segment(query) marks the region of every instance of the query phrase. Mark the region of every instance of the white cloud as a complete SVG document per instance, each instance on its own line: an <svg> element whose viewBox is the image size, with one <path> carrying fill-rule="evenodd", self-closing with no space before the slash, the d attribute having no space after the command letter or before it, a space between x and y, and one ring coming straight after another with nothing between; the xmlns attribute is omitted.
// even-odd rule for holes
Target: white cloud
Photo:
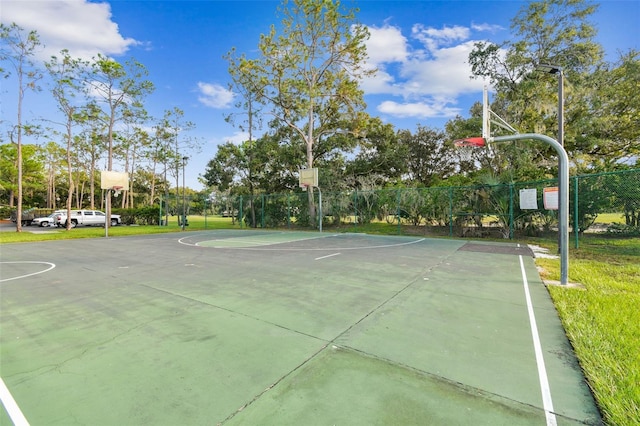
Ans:
<svg viewBox="0 0 640 426"><path fill-rule="evenodd" d="M387 67L392 68L393 64L404 63L409 57L408 44L407 40L402 34L400 28L385 25L382 27L367 27L370 33L370 37L366 42L368 58L365 68L373 69L377 68L377 72L375 76L363 79L361 86L365 93L370 94L382 93L389 94L401 94L402 89L398 87L394 87L394 78L391 73L391 70L387 71Z"/></svg>
<svg viewBox="0 0 640 426"><path fill-rule="evenodd" d="M407 44L407 40L402 34L399 28L386 25L380 28L372 26L368 28L370 37L366 44L370 63L377 64L388 62L402 62L408 57Z"/></svg>
<svg viewBox="0 0 640 426"><path fill-rule="evenodd" d="M112 21L111 9L109 3L91 3L85 0L3 0L1 21L7 25L14 22L27 31L36 30L44 47L39 53L39 57L46 60L52 55L57 55L63 49L68 49L71 56L85 59L89 59L99 53L107 56L124 54L130 47L141 43L131 38L125 38L120 34L118 25Z"/></svg>
<svg viewBox="0 0 640 426"><path fill-rule="evenodd" d="M472 31L490 31L497 28L486 24L470 27L458 26L435 28L416 23L411 30L411 39L406 39L400 28L387 25L381 28L370 27L371 38L367 44L370 61L379 70L376 76L363 81L362 88L366 95L391 95L399 99L385 101L376 106L379 112L397 117L416 117L420 118L439 117L452 117L460 113L460 109L455 106L458 96L470 93L481 92L485 82L472 78L468 57L474 46L475 41L470 39Z"/></svg>
<svg viewBox="0 0 640 426"><path fill-rule="evenodd" d="M412 34L414 38L422 42L426 46L429 51L433 51L442 45L449 45L456 42L467 40L470 36L470 32L469 28L460 26L449 27L445 27L441 29L437 29L430 27L425 27L421 24L415 24L412 28Z"/></svg>
<svg viewBox="0 0 640 426"><path fill-rule="evenodd" d="M449 118L460 114L460 109L448 107L437 101L430 103L425 102L399 103L392 101L384 101L376 108L379 112L395 116L401 118L416 118L421 119L439 117Z"/></svg>
<svg viewBox="0 0 640 426"><path fill-rule="evenodd" d="M402 74L406 79L404 86L406 89L403 95L410 99L417 95L428 96L446 96L454 99L459 95L482 90L483 84L482 80L470 79L471 71L468 61L468 56L473 47L473 42L469 41L452 47L436 50L432 59L424 61L414 60L404 65Z"/></svg>
<svg viewBox="0 0 640 426"><path fill-rule="evenodd" d="M489 32L494 33L496 32L504 29L504 27L497 25L485 23L481 24L472 24L471 27L472 30L482 32Z"/></svg>
<svg viewBox="0 0 640 426"><path fill-rule="evenodd" d="M234 97L233 92L218 84L214 84L198 82L198 88L200 95L198 99L203 105L213 108L225 108L230 107Z"/></svg>
<svg viewBox="0 0 640 426"><path fill-rule="evenodd" d="M237 131L231 136L224 137L225 141L226 141L230 142L236 145L238 145L248 140L249 140L249 132Z"/></svg>

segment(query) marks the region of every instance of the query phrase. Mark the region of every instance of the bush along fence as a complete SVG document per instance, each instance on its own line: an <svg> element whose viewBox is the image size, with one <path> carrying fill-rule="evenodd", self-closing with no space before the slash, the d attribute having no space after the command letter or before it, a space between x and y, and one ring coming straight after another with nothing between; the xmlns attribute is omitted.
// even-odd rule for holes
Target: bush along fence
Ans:
<svg viewBox="0 0 640 426"><path fill-rule="evenodd" d="M527 236L540 236L557 232L557 180L551 180L457 187L402 188L361 191L332 192L323 188L293 193L232 196L216 193L207 198L171 196L165 199L156 223L163 223L167 216L216 215L230 218L235 226L271 229L317 229L321 226L317 215L322 214L322 227L326 230L373 232L384 229L398 234L459 237L516 239ZM629 237L640 237L640 168L622 171L575 176L570 177L570 229L576 248L584 232L596 232ZM309 206L317 211L311 212Z"/></svg>

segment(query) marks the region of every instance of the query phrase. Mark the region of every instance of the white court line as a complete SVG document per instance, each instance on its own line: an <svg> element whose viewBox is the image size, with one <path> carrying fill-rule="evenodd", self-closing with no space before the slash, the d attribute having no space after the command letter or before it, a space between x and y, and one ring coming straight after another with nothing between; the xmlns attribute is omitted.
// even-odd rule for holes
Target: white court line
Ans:
<svg viewBox="0 0 640 426"><path fill-rule="evenodd" d="M547 375L538 331L527 279L523 261L522 255L519 255L520 264L524 288L532 335L540 385L547 426L557 426L557 421L554 411L550 388Z"/></svg>
<svg viewBox="0 0 640 426"><path fill-rule="evenodd" d="M247 240L251 237L235 237L207 240L205 242L216 241L220 241L221 243L244 244L249 243L254 245L252 246L265 246L283 244L314 239L327 238L338 234L316 235L300 238L281 241L274 241L267 236L272 234L268 234L263 237L267 237L266 241L257 239L253 240ZM198 235L186 236L179 239L178 243L189 246L209 247L211 246L201 246L200 243L191 243L184 241L186 240L203 234ZM228 247L223 245L221 246L216 246L213 248L237 248L242 249L246 247ZM278 233L278 235L282 235L286 232Z"/></svg>
<svg viewBox="0 0 640 426"><path fill-rule="evenodd" d="M426 238L420 238L420 239L402 243L389 244L372 246L346 247L324 247L302 248L292 248L274 247L279 244L283 244L282 242L274 243L267 247L263 246L257 247L246 247L218 246L213 247L209 246L200 246L198 247L219 248L238 250L267 251L317 251L340 250L344 251L353 250L363 250L387 248L397 247L415 244L426 240ZM304 241L302 240L293 240L289 242ZM182 243L186 245L194 245L192 244Z"/></svg>
<svg viewBox="0 0 640 426"><path fill-rule="evenodd" d="M320 260L331 257L336 256L342 254L340 253L334 253L332 254L316 258L313 260Z"/></svg>
<svg viewBox="0 0 640 426"><path fill-rule="evenodd" d="M0 399L8 414L15 426L29 426L28 422L6 386L1 377L0 379Z"/></svg>
<svg viewBox="0 0 640 426"><path fill-rule="evenodd" d="M32 273L14 277L10 278L0 279L0 282L4 282L12 280L24 278L35 275L39 274L44 273L56 267L55 263L36 261L7 261L5 262L0 262L0 264L13 264L28 263L45 264L51 266L47 269Z"/></svg>

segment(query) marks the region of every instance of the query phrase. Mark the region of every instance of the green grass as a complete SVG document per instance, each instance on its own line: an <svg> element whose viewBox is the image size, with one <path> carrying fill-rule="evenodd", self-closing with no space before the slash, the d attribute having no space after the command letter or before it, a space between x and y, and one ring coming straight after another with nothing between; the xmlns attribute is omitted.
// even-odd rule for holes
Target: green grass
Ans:
<svg viewBox="0 0 640 426"><path fill-rule="evenodd" d="M549 290L564 326L607 424L625 426L640 425L640 241L636 238L619 239L593 235L581 236L579 249L570 249L569 280L573 282L582 284L585 289L554 286L550 286ZM22 242L79 238L96 238L105 236L104 228L82 228L35 234L29 231L50 230L25 227L24 233L0 232L0 243ZM176 232L181 231L176 217L170 217L168 226L121 226L110 228L109 235L113 237L129 235ZM239 223L232 224L231 218L189 216L189 231L229 228L240 229ZM335 232L362 232L393 235L398 233L398 226L384 222L354 226L326 227ZM560 272L559 260L537 258L536 263L543 268L543 279L559 280ZM554 250L558 247L556 238L536 239L527 241ZM403 226L402 234L406 235L410 231Z"/></svg>
<svg viewBox="0 0 640 426"><path fill-rule="evenodd" d="M71 239L90 238L97 238L106 236L104 227L87 227L79 226L68 231L63 228L43 228L31 226L22 227L23 232L19 233L15 232L0 232L0 243L26 242ZM182 230L177 221L177 217L169 217L167 226L118 226L109 228L109 237L114 237L132 235L150 234L180 232ZM189 216L188 219L189 226L185 230L190 231L220 229L231 229L235 228L240 229L240 227L237 223L233 224L231 218L224 218L217 216Z"/></svg>
<svg viewBox="0 0 640 426"><path fill-rule="evenodd" d="M570 251L569 281L582 284L585 289L550 286L549 290L567 333L607 424L625 426L640 425L640 241L636 239L615 239L599 237L583 238L579 249ZM559 280L559 261L539 258L537 263L544 268L543 278ZM549 242L548 248L554 247L554 242Z"/></svg>
<svg viewBox="0 0 640 426"><path fill-rule="evenodd" d="M625 223L625 219L623 214L619 213L599 213L594 223L610 224L615 223Z"/></svg>

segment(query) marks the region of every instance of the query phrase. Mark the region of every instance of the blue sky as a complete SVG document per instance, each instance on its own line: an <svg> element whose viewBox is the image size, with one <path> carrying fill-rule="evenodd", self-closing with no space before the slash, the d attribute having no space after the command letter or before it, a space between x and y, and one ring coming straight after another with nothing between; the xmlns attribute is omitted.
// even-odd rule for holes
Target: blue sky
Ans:
<svg viewBox="0 0 640 426"><path fill-rule="evenodd" d="M24 28L37 30L45 47L40 55L43 60L67 47L73 56L89 58L99 52L119 60L133 57L146 66L157 90L147 99L147 109L152 116L160 118L164 111L177 107L185 111L185 118L197 126L187 134L201 141L201 152L187 152L190 159L186 169L187 186L198 190L203 188L197 179L216 152L216 146L227 141L242 142L246 137L222 118L233 111L233 93L228 91L228 64L222 57L233 48L251 58L257 50L260 34L268 32L272 24L279 24L277 13L278 1L159 0L153 1L114 0L108 1L64 0L2 0L0 18L4 24L15 22ZM363 83L369 113L402 129L414 130L418 124L438 128L456 115L467 116L471 104L482 99L482 82L470 79L466 60L473 43L480 40L499 42L513 37L509 30L511 20L525 3L517 1L389 1L359 0L358 20L369 28L371 36L368 46L370 62L381 70L376 77ZM599 31L597 39L605 49L608 60L616 60L617 53L640 48L640 2L636 0L600 1L600 9L592 18ZM25 97L24 114L27 120L33 117L51 117L55 108L43 80L43 91L37 94L29 92ZM4 137L9 123L15 123L15 84L5 79L1 89L3 122L0 127Z"/></svg>

